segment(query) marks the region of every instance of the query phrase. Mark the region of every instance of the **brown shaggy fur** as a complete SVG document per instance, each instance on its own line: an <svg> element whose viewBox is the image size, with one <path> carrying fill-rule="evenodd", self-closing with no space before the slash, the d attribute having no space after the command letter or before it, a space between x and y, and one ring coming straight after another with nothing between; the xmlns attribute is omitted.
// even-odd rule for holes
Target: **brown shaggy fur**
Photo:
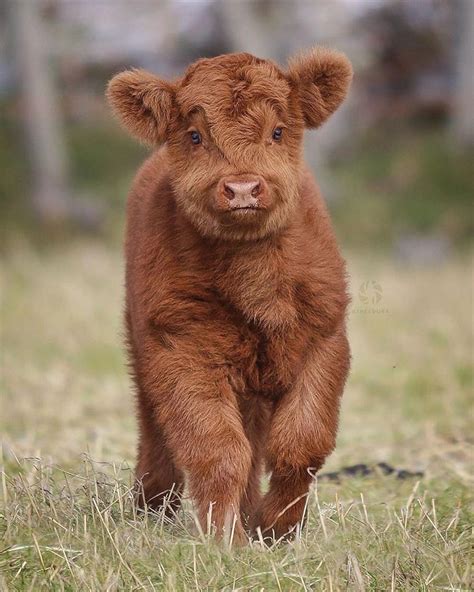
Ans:
<svg viewBox="0 0 474 592"><path fill-rule="evenodd" d="M343 54L323 49L315 49L292 60L286 72L273 63L244 53L199 60L178 81L166 82L141 70L126 71L113 78L108 89L109 102L126 128L139 139L159 147L140 169L129 196L126 242L126 319L131 363L137 391L140 432L137 473L147 503L158 508L171 490L176 505L186 480L204 531L211 523L218 536L228 537L233 527L234 540L245 541L244 529L260 527L264 535L284 536L302 522L306 496L314 471L318 470L335 445L340 400L349 367L349 351L345 327L347 297L344 262L339 253L326 209L315 182L302 161L303 128L320 126L343 101L351 78L351 66ZM271 472L270 489L263 497L259 488L263 468ZM199 132L201 143L192 143L191 132ZM281 140L272 136L275 128L282 128Z"/></svg>

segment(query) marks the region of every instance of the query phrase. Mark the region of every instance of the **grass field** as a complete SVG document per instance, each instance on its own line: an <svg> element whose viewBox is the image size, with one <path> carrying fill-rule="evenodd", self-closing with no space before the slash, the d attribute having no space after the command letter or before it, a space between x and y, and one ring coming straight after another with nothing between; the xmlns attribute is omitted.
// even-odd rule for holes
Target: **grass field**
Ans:
<svg viewBox="0 0 474 592"><path fill-rule="evenodd" d="M99 242L80 240L59 248L37 249L19 242L4 253L2 268L1 339L1 430L3 445L0 522L0 590L222 590L263 591L324 590L469 590L473 587L471 564L473 502L472 339L471 335L472 271L468 256L460 256L430 269L405 268L379 256L349 255L353 300L349 321L353 356L353 368L344 399L338 447L325 468L329 471L354 463L388 462L396 467L424 471L424 477L402 480L378 474L363 478L345 478L339 483L319 482L310 493L308 526L295 542L263 549L257 542L239 551L228 551L196 533L194 515L187 501L172 525L160 515L137 516L130 495L136 435L133 405L121 344L122 261L118 251Z"/></svg>

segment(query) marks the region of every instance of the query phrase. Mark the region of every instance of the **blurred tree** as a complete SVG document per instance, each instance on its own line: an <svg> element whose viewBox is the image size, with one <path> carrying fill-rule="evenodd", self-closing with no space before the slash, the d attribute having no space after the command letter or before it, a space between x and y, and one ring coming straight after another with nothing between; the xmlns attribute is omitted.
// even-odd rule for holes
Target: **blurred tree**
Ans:
<svg viewBox="0 0 474 592"><path fill-rule="evenodd" d="M468 145L472 146L474 143L474 119L473 115L474 95L474 76L472 67L472 63L474 58L474 0L460 0L459 5L459 20L460 42L457 54L457 81L452 121L452 126L454 137L460 145Z"/></svg>
<svg viewBox="0 0 474 592"><path fill-rule="evenodd" d="M10 4L17 61L17 76L21 88L22 108L26 138L25 143L31 166L31 190L32 204L36 214L44 223L56 223L66 220L70 210L70 194L68 184L66 149L62 129L61 114L49 65L46 45L47 37L43 30L40 10L41 2L26 0L14 0Z"/></svg>
<svg viewBox="0 0 474 592"><path fill-rule="evenodd" d="M225 29L233 51L245 51L262 58L278 59L280 55L281 40L279 34L274 34L278 27L279 21L286 11L288 4L266 0L258 0L237 2L232 0L227 2L220 2L219 4Z"/></svg>
<svg viewBox="0 0 474 592"><path fill-rule="evenodd" d="M403 0L389 0L363 13L359 23L366 36L369 50L369 63L362 75L364 101L371 109L361 109L367 125L383 126L391 120L419 120L444 121L450 112L452 101L452 63L451 56L454 13L453 4L440 2L436 0L418 0L414 3Z"/></svg>

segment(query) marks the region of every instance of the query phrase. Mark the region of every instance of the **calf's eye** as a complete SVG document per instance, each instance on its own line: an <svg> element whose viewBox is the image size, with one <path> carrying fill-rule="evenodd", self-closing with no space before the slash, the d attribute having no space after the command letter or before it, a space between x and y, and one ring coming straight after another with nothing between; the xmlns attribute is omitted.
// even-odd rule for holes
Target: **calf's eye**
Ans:
<svg viewBox="0 0 474 592"><path fill-rule="evenodd" d="M202 139L200 134L196 131L192 131L190 135L191 135L191 140L194 145L198 145L201 144Z"/></svg>
<svg viewBox="0 0 474 592"><path fill-rule="evenodd" d="M275 128L272 135L273 139L277 141L281 140L283 132L283 129L280 127L276 127L278 128Z"/></svg>

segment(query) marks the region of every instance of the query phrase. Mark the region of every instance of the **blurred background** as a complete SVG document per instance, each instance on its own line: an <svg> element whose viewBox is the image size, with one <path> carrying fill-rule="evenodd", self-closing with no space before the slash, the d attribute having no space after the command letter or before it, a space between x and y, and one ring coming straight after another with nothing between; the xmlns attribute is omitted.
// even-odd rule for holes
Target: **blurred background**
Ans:
<svg viewBox="0 0 474 592"><path fill-rule="evenodd" d="M345 50L354 64L355 77L351 95L344 107L321 130L308 134L306 158L314 168L334 216L341 241L354 247L385 247L404 259L419 261L434 260L465 244L473 230L471 157L474 139L472 62L474 50L474 2L470 0L130 0L0 0L0 64L0 214L2 235L7 241L18 235L48 242L54 236L86 231L108 239L123 222L123 204L132 175L147 152L127 137L112 120L104 100L104 87L113 74L128 67L143 67L166 77L178 76L189 63L200 57L242 50L285 63L288 55L318 43Z"/></svg>
<svg viewBox="0 0 474 592"><path fill-rule="evenodd" d="M306 134L306 156L324 192L349 266L353 304L350 317L354 362L346 410L353 429L360 421L354 409L366 408L372 395L387 393L383 404L401 409L391 428L376 437L394 439L402 418L413 434L420 433L412 398L419 402L418 413L436 401L431 420L455 423L473 407L466 401L472 386L470 317L472 310L471 264L474 124L473 116L474 0L0 0L0 217L2 272L1 331L2 388L11 404L2 418L11 443L25 454L44 447L56 455L105 445L112 456L133 458L135 429L121 340L122 268L121 246L126 195L133 175L148 151L129 138L112 118L103 96L107 81L122 68L141 67L165 77L176 77L196 58L243 50L286 64L288 55L319 43L345 51L355 67L354 83L347 103L320 129ZM365 455L351 446L346 454ZM56 431L62 446L53 445ZM461 407L451 405L459 394ZM391 369L402 368L395 377Z"/></svg>

